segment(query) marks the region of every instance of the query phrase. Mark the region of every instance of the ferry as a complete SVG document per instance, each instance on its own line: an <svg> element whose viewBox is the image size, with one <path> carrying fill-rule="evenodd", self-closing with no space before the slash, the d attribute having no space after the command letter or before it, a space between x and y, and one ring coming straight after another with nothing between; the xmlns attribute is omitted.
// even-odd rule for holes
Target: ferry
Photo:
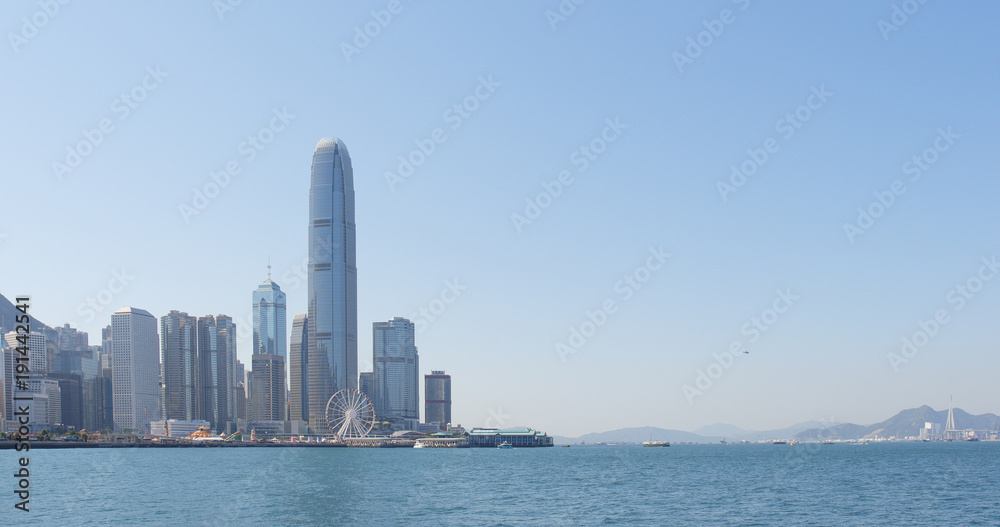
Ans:
<svg viewBox="0 0 1000 527"><path fill-rule="evenodd" d="M419 441L416 441L414 444L413 448L426 448L426 446L423 442Z"/></svg>
<svg viewBox="0 0 1000 527"><path fill-rule="evenodd" d="M669 447L671 444L667 441L657 441L652 440L641 443L643 447Z"/></svg>

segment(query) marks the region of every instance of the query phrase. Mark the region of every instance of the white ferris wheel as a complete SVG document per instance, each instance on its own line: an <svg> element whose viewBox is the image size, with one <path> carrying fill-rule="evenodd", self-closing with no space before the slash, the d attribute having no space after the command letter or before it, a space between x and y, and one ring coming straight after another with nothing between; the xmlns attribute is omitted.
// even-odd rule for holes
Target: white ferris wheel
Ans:
<svg viewBox="0 0 1000 527"><path fill-rule="evenodd" d="M344 389L335 393L328 402L325 413L328 426L333 433L340 439L356 439L366 437L373 427L375 422L375 414L373 405L366 395L357 390L349 389Z"/></svg>

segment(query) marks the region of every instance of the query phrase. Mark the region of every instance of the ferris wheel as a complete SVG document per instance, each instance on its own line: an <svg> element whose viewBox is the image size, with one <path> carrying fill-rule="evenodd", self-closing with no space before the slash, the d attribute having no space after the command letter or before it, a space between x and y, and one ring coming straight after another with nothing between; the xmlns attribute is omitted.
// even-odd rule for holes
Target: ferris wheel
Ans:
<svg viewBox="0 0 1000 527"><path fill-rule="evenodd" d="M328 402L325 413L328 426L333 433L342 439L353 439L366 437L373 427L375 420L374 408L367 396L358 390L344 389L335 393Z"/></svg>

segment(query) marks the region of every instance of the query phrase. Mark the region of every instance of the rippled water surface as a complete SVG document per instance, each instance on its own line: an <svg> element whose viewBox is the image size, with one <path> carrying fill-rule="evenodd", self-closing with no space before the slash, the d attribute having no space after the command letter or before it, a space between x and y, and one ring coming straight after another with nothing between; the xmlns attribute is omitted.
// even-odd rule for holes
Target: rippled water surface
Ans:
<svg viewBox="0 0 1000 527"><path fill-rule="evenodd" d="M248 525L273 524L358 525L362 524L557 525L623 524L656 525L1000 525L1000 443L979 443L832 445L675 445L665 449L634 446L581 446L534 449L320 449L310 448L32 450L31 513L14 511L12 494L6 491L0 523L26 525ZM15 452L0 452L4 467L14 470Z"/></svg>

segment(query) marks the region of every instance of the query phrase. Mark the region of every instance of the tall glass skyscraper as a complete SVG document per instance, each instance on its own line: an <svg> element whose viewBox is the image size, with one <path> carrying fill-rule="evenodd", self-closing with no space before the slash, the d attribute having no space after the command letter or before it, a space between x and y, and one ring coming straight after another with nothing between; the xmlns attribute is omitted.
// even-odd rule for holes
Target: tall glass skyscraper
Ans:
<svg viewBox="0 0 1000 527"><path fill-rule="evenodd" d="M418 381L419 361L417 348L414 341L414 323L404 318L396 317L389 321L373 323L373 339L374 403L376 415L380 418L391 420L402 420L413 427L419 419L419 391Z"/></svg>
<svg viewBox="0 0 1000 527"><path fill-rule="evenodd" d="M253 293L252 298L253 324L253 354L272 354L287 359L286 348L286 297L277 284L270 279L270 264L269 266L268 279L261 283Z"/></svg>
<svg viewBox="0 0 1000 527"><path fill-rule="evenodd" d="M337 390L358 388L357 350L357 276L355 250L356 233L355 224L353 173L350 157L343 141L332 137L319 140L314 153L311 172L308 236L308 399L310 420L318 425L324 421L326 403Z"/></svg>

